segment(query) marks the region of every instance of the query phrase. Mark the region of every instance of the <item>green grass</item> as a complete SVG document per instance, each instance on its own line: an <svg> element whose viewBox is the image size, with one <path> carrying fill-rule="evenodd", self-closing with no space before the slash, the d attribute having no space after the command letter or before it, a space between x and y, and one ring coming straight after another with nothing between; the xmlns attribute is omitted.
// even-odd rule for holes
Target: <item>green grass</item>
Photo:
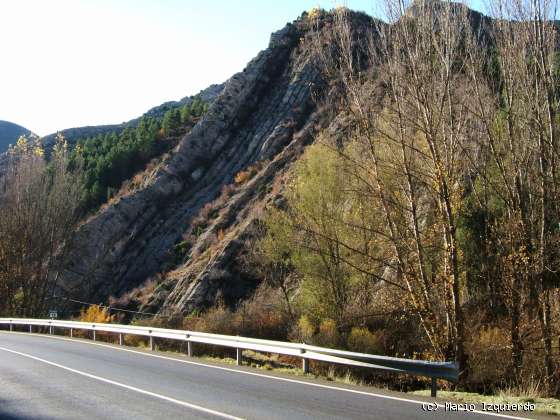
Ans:
<svg viewBox="0 0 560 420"><path fill-rule="evenodd" d="M504 391L497 395L485 395L474 393L450 391L438 391L438 397L447 400L457 401L463 403L517 403L515 404L531 403L535 405L535 413L554 415L560 415L560 400L552 398L544 398L533 395L511 395L511 391ZM429 390L412 391L411 394L421 396L430 396Z"/></svg>

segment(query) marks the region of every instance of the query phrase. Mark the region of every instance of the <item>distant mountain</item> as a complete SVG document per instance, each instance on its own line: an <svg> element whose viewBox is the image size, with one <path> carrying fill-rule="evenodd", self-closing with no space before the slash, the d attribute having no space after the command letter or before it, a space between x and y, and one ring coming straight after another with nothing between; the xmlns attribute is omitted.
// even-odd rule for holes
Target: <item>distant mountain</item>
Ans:
<svg viewBox="0 0 560 420"><path fill-rule="evenodd" d="M31 131L17 124L6 121L0 120L0 153L5 152L10 144L15 144L18 138L22 135L27 135L31 134Z"/></svg>
<svg viewBox="0 0 560 420"><path fill-rule="evenodd" d="M162 118L166 111L170 109L180 107L184 105L190 105L197 97L206 103L211 103L223 90L225 84L214 84L201 91L196 95L188 96L183 98L178 101L169 101L152 108L142 115L155 118ZM65 129L61 131L68 143L72 144L79 139L96 136L102 134L114 132L118 133L122 131L127 127L136 127L141 117L119 124L88 126ZM47 146L54 144L56 137L56 132L43 137L43 144ZM0 146L0 153L3 151Z"/></svg>

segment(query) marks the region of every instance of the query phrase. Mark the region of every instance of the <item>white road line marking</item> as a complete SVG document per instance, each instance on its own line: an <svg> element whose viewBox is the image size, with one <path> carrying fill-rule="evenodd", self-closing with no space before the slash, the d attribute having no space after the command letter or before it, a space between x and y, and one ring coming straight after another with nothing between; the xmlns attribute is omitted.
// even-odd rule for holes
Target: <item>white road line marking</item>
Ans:
<svg viewBox="0 0 560 420"><path fill-rule="evenodd" d="M5 348L0 346L0 350L15 354L47 364L80 375L129 390L156 398L192 409L226 419L237 420L243 420L242 418L234 416L197 405L186 402L152 392L111 380L91 374L65 366L32 355Z"/></svg>
<svg viewBox="0 0 560 420"><path fill-rule="evenodd" d="M356 390L340 387L332 386L305 381L262 374L258 373L218 366L210 365L202 363L154 354L134 350L105 344L56 336L40 334L32 334L21 332L14 332L0 331L0 333L28 335L33 335L45 338L49 338L72 342L98 346L126 352L187 364L215 369L230 372L271 379L285 382L301 384L315 387L369 396L417 404L423 404L428 401L415 400L370 392ZM532 420L528 418L477 410L468 412L484 415L503 418L522 420ZM436 403L439 408L445 408L445 404Z"/></svg>

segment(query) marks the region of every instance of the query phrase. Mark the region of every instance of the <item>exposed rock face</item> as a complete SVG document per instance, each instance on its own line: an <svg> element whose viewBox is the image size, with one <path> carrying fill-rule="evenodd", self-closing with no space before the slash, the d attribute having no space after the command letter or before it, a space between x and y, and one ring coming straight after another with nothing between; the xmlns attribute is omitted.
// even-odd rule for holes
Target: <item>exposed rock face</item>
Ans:
<svg viewBox="0 0 560 420"><path fill-rule="evenodd" d="M186 263L169 274L167 281L156 290L151 302L143 309L150 311L156 310L165 315L184 314L214 304L218 295L227 303L233 304L246 297L248 292L254 290L256 283L259 279L252 278L252 274L244 269L240 257L246 250L246 245L254 240L254 228L263 212L269 205L278 206L282 199L281 193L283 186L284 176L292 163L302 154L305 145L309 144L325 122L324 115L315 109L300 130L294 136L288 135L289 143L283 148L284 139L271 135L267 140L276 141L281 150L249 183L230 199L218 218L214 220L206 231L209 236L226 227L228 233L220 242L218 248L194 257L198 246L204 246L204 236L197 244ZM267 185L271 188L261 188Z"/></svg>
<svg viewBox="0 0 560 420"><path fill-rule="evenodd" d="M299 45L307 25L299 20L272 35L269 47L252 60L243 71L233 76L200 122L181 141L166 164L154 171L144 187L105 209L81 225L65 258L59 281L65 294L97 301L122 293L138 285L151 275L166 270L174 247L202 206L216 198L224 185L231 184L236 174L256 162L268 162L229 202L221 217L207 229L206 236L221 226L231 229L212 253L202 253L204 258L192 258L174 272L151 301L152 306L165 312L182 313L211 304L219 293L235 299L247 291L246 283L256 280L245 277L232 263L260 208L275 197L273 193L264 191L263 185L269 185L279 176L288 164L297 158L315 130L322 124L312 98L312 89L320 80L319 71Z"/></svg>

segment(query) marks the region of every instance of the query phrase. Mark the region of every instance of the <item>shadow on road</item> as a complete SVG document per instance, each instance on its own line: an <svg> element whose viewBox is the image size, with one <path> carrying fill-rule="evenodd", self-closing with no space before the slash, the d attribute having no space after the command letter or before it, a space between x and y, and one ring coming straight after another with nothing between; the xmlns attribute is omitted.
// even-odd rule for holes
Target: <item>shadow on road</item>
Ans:
<svg viewBox="0 0 560 420"><path fill-rule="evenodd" d="M28 415L21 412L25 412L25 407L20 406L15 408L16 403L12 401L7 400L0 398L0 419L5 420L46 420L47 417L32 415Z"/></svg>

